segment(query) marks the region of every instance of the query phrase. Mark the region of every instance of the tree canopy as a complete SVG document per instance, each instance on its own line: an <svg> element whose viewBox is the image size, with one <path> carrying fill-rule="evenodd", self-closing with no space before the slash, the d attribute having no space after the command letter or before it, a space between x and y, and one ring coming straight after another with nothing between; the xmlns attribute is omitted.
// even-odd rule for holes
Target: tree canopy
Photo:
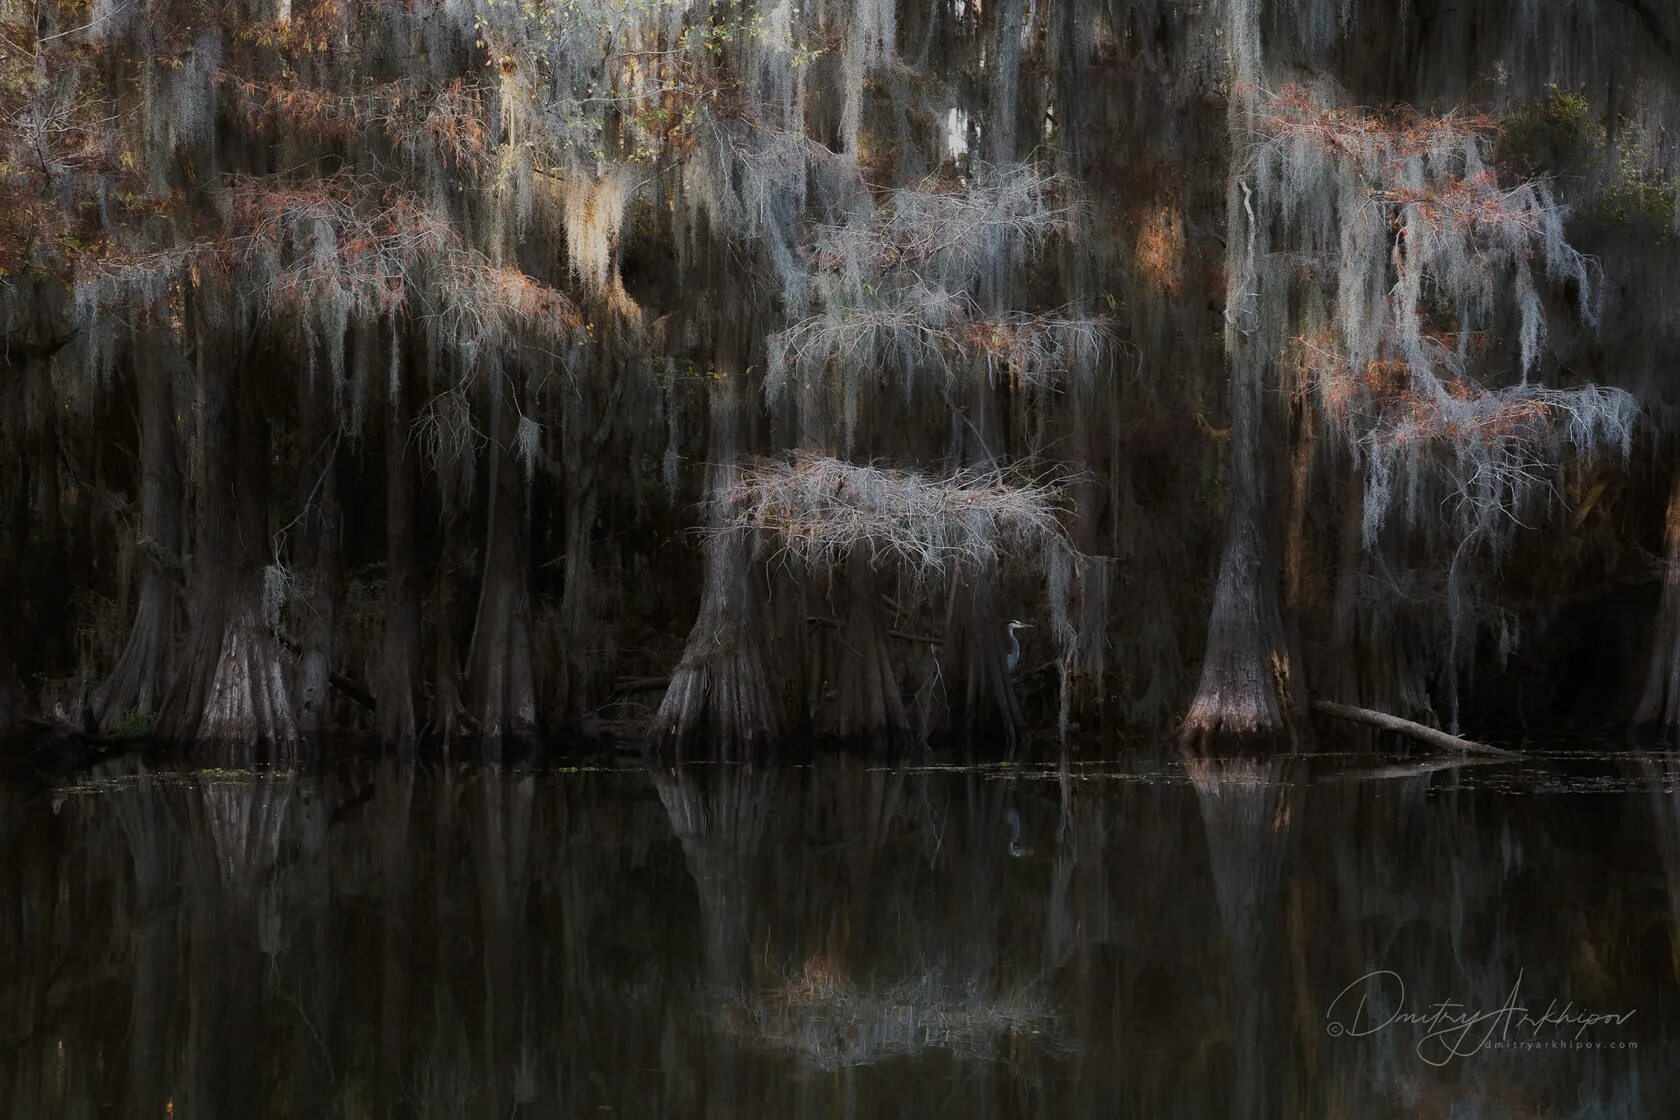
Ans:
<svg viewBox="0 0 1680 1120"><path fill-rule="evenodd" d="M843 739L972 738L978 731L1166 729L1211 748L1301 741L1311 697L1452 727L1562 718L1673 731L1680 718L1680 473L1673 439L1679 213L1672 120L1680 87L1680 18L1626 0L1408 0L1397 7L1318 0L955 0L445 0L0 0L0 500L0 581L14 597L0 636L1 717L27 711L78 732L286 750L335 728L501 749L552 733L632 724L683 748L767 745L795 729ZM1593 670L1591 699L1557 687L1594 642L1629 649ZM1018 676L1002 660L1008 618L1042 619Z"/></svg>

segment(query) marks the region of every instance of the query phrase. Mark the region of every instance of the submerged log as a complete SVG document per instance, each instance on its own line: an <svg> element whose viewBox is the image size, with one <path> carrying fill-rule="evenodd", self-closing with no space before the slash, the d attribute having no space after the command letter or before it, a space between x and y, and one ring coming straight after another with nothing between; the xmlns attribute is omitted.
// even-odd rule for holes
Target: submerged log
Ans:
<svg viewBox="0 0 1680 1120"><path fill-rule="evenodd" d="M1361 723L1407 736L1443 749L1497 757L1516 757L1517 753L1470 740L1403 718L1367 709L1325 701L1314 701L1310 708L1316 713L1332 718Z"/></svg>
<svg viewBox="0 0 1680 1120"><path fill-rule="evenodd" d="M618 679L615 683L613 691L615 695L621 695L639 692L656 691L662 691L668 689L672 678L668 675L657 677L627 677Z"/></svg>

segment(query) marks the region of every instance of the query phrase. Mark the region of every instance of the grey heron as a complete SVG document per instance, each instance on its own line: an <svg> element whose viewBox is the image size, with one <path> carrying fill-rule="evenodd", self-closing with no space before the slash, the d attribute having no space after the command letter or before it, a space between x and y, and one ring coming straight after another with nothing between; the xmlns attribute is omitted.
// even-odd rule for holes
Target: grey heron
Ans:
<svg viewBox="0 0 1680 1120"><path fill-rule="evenodd" d="M1006 661L1006 672L1013 673L1017 668L1021 659L1021 648L1016 632L1021 629L1027 629L1032 627L1017 620L1011 620L1007 626L1009 642L1009 648Z"/></svg>

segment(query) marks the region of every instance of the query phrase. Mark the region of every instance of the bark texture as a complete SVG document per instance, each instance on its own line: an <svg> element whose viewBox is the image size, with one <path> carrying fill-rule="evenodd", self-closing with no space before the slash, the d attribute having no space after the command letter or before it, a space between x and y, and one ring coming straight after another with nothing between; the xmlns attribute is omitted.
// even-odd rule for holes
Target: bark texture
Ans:
<svg viewBox="0 0 1680 1120"><path fill-rule="evenodd" d="M1660 603L1654 624L1644 681L1633 717L1635 727L1646 731L1665 741L1672 741L1680 727L1680 466L1674 472L1665 521L1665 552Z"/></svg>
<svg viewBox="0 0 1680 1120"><path fill-rule="evenodd" d="M510 388L504 386L495 409L494 451L489 470L490 507L485 532L484 572L468 661L468 699L485 755L498 758L504 742L528 746L537 733L536 703L531 658L531 603L528 579L525 490L521 467L511 456L517 418Z"/></svg>
<svg viewBox="0 0 1680 1120"><path fill-rule="evenodd" d="M383 627L375 686L378 731L382 742L403 752L414 747L419 733L421 665L420 577L417 568L416 498L417 478L416 452L410 438L412 376L405 376L391 388L386 409L384 437L385 463L386 566L383 599Z"/></svg>
<svg viewBox="0 0 1680 1120"><path fill-rule="evenodd" d="M1012 746L1017 740L1023 717L1007 665L1006 619L998 608L995 587L996 573L959 564L951 590L941 665L947 686L950 730L965 746L974 743L978 737L998 736L1004 744Z"/></svg>
<svg viewBox="0 0 1680 1120"><path fill-rule="evenodd" d="M143 361L136 364L141 470L139 493L140 518L133 619L124 648L109 676L95 695L92 714L96 729L109 734L128 716L155 716L168 684L171 654L176 637L180 610L177 592L183 579L181 564L181 479L175 425L171 369L160 361Z"/></svg>
<svg viewBox="0 0 1680 1120"><path fill-rule="evenodd" d="M270 560L267 509L268 430L257 399L246 390L238 365L210 372L202 347L199 358L201 473L197 489L196 571L191 632L156 726L161 739L184 743L221 744L238 757L256 748L287 750L299 739L285 669L263 608L264 568Z"/></svg>
<svg viewBox="0 0 1680 1120"><path fill-rule="evenodd" d="M909 725L881 617L876 581L869 559L861 549L854 552L847 562L844 585L845 609L837 642L837 708L836 733L842 738L879 745L901 742L908 736Z"/></svg>
<svg viewBox="0 0 1680 1120"><path fill-rule="evenodd" d="M1234 4L1229 28L1235 83L1228 114L1233 159L1227 180L1227 283L1224 336L1229 375L1228 513L1198 689L1180 728L1180 742L1208 752L1286 738L1292 734L1292 669L1279 601L1277 572L1267 526L1268 474L1265 450L1269 433L1268 384L1277 350L1265 329L1271 320L1266 303L1283 297L1268 286L1260 264L1268 238L1264 222L1256 216L1246 175L1254 113L1255 84L1260 78L1258 17Z"/></svg>
<svg viewBox="0 0 1680 1120"><path fill-rule="evenodd" d="M340 431L333 415L332 395L325 376L319 372L302 383L299 404L303 447L309 452L306 469L298 478L297 523L290 530L296 540L294 568L301 576L301 592L295 633L299 647L294 693L298 729L305 735L321 735L332 725L332 669L343 590L343 518L339 490Z"/></svg>
<svg viewBox="0 0 1680 1120"><path fill-rule="evenodd" d="M1438 748L1488 756L1512 756L1512 752L1470 740L1406 719L1367 709L1325 701L1315 701L1311 706L1313 711L1335 719L1351 721L1403 735Z"/></svg>
<svg viewBox="0 0 1680 1120"><path fill-rule="evenodd" d="M770 684L770 667L755 597L749 589L750 572L746 539L740 532L712 533L703 545L704 589L698 617L654 721L653 736L656 743L683 752L704 741L726 759L748 758L775 741L779 723Z"/></svg>

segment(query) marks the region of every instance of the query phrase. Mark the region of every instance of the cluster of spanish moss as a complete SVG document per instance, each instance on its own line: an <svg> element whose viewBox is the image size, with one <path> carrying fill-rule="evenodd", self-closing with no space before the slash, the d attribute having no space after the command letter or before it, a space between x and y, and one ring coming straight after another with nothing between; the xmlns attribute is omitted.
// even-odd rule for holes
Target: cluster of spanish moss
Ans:
<svg viewBox="0 0 1680 1120"><path fill-rule="evenodd" d="M795 727L849 738L967 736L985 727L1170 725L1201 739L1299 737L1311 695L1453 723L1493 637L1503 669L1524 635L1534 677L1558 655L1547 607L1649 574L1666 510L1674 252L1680 209L1664 115L1675 101L1680 26L1645 5L1481 0L1380 35L1377 14L1327 0L1099 0L901 5L888 0L479 0L198 4L0 3L0 184L17 203L0 220L0 331L5 343L0 580L19 591L0 650L6 702L79 731L287 745L334 728L368 728L389 741L501 742L628 720L676 741L767 743ZM1662 622L1630 679L1669 680L1680 632ZM1026 671L1004 672L1002 621L1042 618ZM1534 561L1563 534L1569 564Z"/></svg>

